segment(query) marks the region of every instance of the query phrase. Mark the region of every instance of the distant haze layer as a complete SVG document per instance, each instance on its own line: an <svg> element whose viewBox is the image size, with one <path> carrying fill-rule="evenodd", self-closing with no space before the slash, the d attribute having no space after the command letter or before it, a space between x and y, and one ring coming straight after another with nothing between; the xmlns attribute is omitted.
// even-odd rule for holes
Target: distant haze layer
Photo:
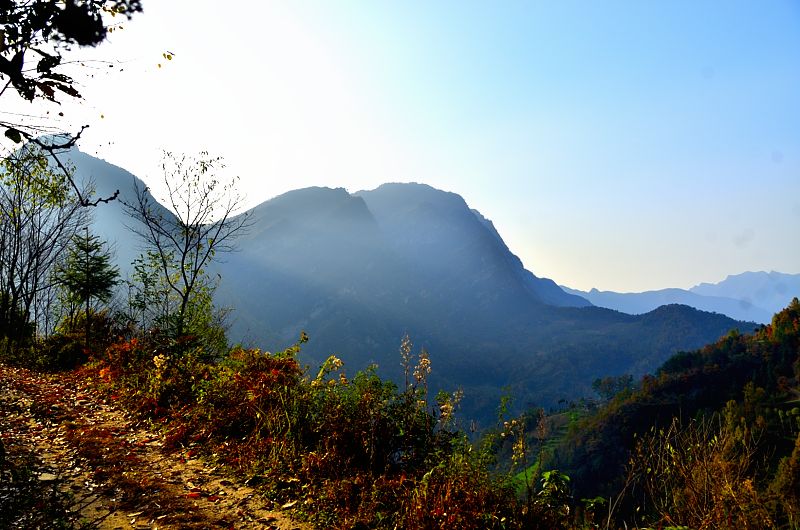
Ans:
<svg viewBox="0 0 800 530"><path fill-rule="evenodd" d="M737 319L762 323L768 323L774 314L788 306L792 299L800 296L800 274L787 274L773 271L771 272L747 272L730 276L718 283L702 283L688 290L673 288L637 293L619 293L594 289L586 292L564 287L564 290L587 299L595 305L634 314L646 313L662 305L674 303L686 304L699 309L725 314Z"/></svg>

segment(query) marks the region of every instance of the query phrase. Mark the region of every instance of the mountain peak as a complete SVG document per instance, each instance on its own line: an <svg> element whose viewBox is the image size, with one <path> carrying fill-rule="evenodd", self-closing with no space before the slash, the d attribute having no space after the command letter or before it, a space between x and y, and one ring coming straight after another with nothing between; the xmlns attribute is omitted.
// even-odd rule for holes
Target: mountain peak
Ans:
<svg viewBox="0 0 800 530"><path fill-rule="evenodd" d="M439 213L443 215L463 212L469 210L465 200L458 194L441 190L426 184L414 182L410 183L387 183L369 191L360 191L354 194L367 200L371 210L379 217L388 215L393 216L410 216L421 209Z"/></svg>

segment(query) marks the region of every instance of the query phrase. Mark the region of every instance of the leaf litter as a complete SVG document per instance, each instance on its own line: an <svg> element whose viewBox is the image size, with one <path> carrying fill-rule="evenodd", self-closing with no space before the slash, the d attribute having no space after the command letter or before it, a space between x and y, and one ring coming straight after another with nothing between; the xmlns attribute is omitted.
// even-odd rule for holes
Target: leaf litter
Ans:
<svg viewBox="0 0 800 530"><path fill-rule="evenodd" d="M13 516L14 520L0 522L10 528L49 527L48 516L66 527L110 529L197 529L204 528L308 530L310 525L292 520L255 489L202 462L194 449L166 450L163 437L95 391L90 380L75 372L44 374L0 364L0 429L5 455L0 455L0 512ZM21 461L37 480L29 481L46 494L51 511L57 504L61 511L34 513L42 506L36 505L15 515L8 507L19 501L21 481L14 471L22 469ZM294 503L284 503L285 509Z"/></svg>

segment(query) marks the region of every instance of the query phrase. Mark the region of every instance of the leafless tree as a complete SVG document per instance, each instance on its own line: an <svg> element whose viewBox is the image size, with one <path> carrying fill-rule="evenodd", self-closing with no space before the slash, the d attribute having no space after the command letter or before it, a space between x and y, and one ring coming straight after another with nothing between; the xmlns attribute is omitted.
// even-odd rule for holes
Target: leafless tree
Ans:
<svg viewBox="0 0 800 530"><path fill-rule="evenodd" d="M198 289L204 285L205 269L220 253L233 251L236 237L244 232L250 225L250 212L238 213L243 199L236 190L237 178L221 181L218 174L224 167L223 160L204 151L195 156L179 155L165 151L161 166L166 187L169 210L153 200L148 188L136 187L134 201L122 203L128 215L136 221L130 227L141 239L149 250L155 251L162 278L178 299L177 322L179 334L183 332L187 310Z"/></svg>

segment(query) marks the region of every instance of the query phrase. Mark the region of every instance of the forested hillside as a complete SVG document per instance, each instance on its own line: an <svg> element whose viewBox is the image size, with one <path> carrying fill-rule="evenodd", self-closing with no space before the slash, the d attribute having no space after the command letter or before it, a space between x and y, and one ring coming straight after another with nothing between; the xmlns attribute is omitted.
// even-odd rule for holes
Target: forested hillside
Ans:
<svg viewBox="0 0 800 530"><path fill-rule="evenodd" d="M636 387L622 390L601 407L570 426L569 430L550 450L543 465L560 469L571 477L575 498L592 498L599 495L610 501L614 520L651 526L668 525L692 528L796 528L800 521L800 318L800 304L796 297L789 307L774 316L771 323L747 335L734 332L701 350L679 353L666 361L654 375L644 377Z"/></svg>

